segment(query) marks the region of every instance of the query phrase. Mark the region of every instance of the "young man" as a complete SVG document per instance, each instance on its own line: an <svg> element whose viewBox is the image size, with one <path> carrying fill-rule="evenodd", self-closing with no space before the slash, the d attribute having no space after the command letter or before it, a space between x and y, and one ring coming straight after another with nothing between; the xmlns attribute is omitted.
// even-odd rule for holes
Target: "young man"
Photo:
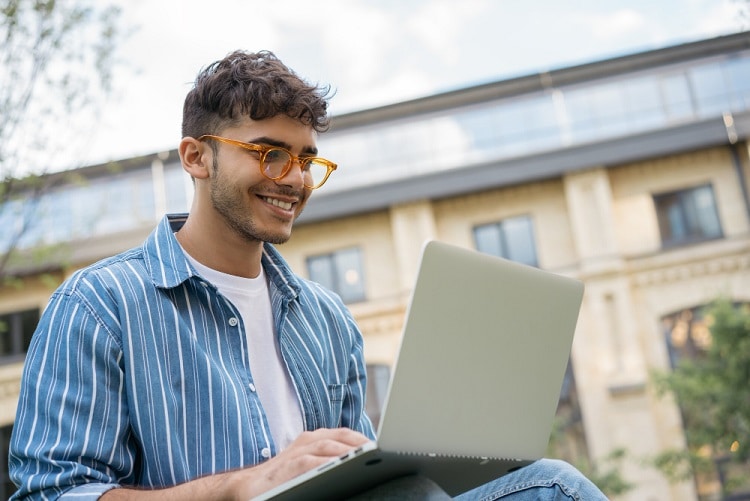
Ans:
<svg viewBox="0 0 750 501"><path fill-rule="evenodd" d="M270 52L236 52L202 70L185 101L180 155L183 167L195 181L195 195L190 215L166 216L143 245L78 271L52 295L28 352L10 454L10 474L19 487L14 499L160 499L223 499L244 501L372 439L375 433L364 411L365 369L361 333L340 298L319 286L294 275L272 245L285 242L314 188L321 187L336 165L317 156L316 135L328 127L326 92L301 80ZM582 499L603 498L593 485L565 463L541 461L465 495L467 499L488 495L543 496Z"/></svg>

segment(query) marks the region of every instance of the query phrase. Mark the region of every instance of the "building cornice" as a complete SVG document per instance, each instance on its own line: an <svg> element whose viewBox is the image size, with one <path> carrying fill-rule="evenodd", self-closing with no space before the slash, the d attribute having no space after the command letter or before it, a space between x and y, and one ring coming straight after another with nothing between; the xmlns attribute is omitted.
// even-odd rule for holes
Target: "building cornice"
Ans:
<svg viewBox="0 0 750 501"><path fill-rule="evenodd" d="M685 281L702 277L715 277L740 273L747 273L750 269L750 238L746 235L739 238L721 240L659 253L652 256L646 256L638 258L632 258L628 260L628 272L632 278L633 284L640 289L673 283L685 283Z"/></svg>

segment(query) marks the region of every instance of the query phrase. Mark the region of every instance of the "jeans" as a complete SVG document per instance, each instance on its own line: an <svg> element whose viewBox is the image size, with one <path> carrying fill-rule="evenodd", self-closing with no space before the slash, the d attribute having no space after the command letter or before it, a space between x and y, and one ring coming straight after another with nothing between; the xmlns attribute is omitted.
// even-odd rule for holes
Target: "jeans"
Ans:
<svg viewBox="0 0 750 501"><path fill-rule="evenodd" d="M556 460L542 459L521 469L462 494L454 498L461 501L489 501L501 499L505 501L562 500L598 501L607 499L600 490L577 470L566 462ZM441 501L450 500L449 496L430 480L422 477L404 477L375 488L350 499L358 501L410 500L431 501Z"/></svg>
<svg viewBox="0 0 750 501"><path fill-rule="evenodd" d="M607 500L606 496L589 480L570 464L559 460L543 459L458 496L456 500L467 501L490 501L500 499L508 501L556 500L575 500L590 501Z"/></svg>

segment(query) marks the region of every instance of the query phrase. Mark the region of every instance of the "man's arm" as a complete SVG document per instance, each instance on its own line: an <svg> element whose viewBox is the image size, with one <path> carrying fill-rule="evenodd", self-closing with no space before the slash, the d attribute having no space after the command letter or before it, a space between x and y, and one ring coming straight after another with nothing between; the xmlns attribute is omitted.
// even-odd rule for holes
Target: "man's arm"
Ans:
<svg viewBox="0 0 750 501"><path fill-rule="evenodd" d="M145 501L153 500L164 501L181 500L179 501L204 500L247 501L303 473L337 457L370 440L363 435L346 428L336 429L321 429L311 432L304 432L290 446L275 457L260 465L230 472L203 477L171 488L154 490L143 490L120 488L107 491L102 497L102 501L128 501L132 500Z"/></svg>
<svg viewBox="0 0 750 501"><path fill-rule="evenodd" d="M124 394L124 379L118 363L122 352L117 340L81 297L61 288L52 297L40 321L27 354L9 456L9 471L12 479L20 487L14 497L25 499L54 498L73 487L88 484L92 494L96 494L94 486L104 490L133 471L135 450L129 441L127 410Z"/></svg>

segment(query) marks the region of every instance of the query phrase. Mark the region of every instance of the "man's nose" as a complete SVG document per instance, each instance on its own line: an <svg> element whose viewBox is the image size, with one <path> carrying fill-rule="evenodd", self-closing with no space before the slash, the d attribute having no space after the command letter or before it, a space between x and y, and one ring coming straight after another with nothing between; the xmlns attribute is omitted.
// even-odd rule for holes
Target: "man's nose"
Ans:
<svg viewBox="0 0 750 501"><path fill-rule="evenodd" d="M275 181L279 184L283 184L299 188L304 187L304 176L302 170L302 165L299 159L293 159L287 171L284 176Z"/></svg>

